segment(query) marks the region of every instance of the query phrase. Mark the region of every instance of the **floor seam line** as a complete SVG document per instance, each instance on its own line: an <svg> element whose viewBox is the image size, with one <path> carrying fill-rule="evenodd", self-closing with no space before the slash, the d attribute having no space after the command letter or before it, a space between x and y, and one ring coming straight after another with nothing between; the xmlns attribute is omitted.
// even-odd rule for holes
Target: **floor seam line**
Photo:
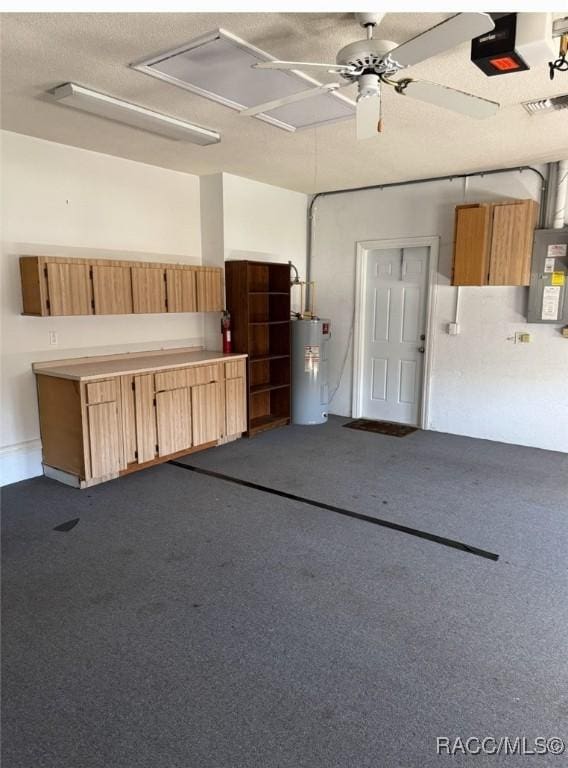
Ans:
<svg viewBox="0 0 568 768"><path fill-rule="evenodd" d="M484 549L468 545L463 542L434 534L380 518L339 507L266 486L211 470L206 469L174 460L169 460L169 464L193 472L218 479L245 487L274 495L314 507L334 512L343 516L377 525L392 530L403 533L486 559L496 562L499 560L499 555Z"/></svg>

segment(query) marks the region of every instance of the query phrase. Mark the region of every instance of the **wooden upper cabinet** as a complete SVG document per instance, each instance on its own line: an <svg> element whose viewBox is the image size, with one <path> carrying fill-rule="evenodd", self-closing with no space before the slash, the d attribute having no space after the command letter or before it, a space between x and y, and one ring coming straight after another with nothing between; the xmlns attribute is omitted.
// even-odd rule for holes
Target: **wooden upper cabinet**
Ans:
<svg viewBox="0 0 568 768"><path fill-rule="evenodd" d="M23 309L23 314L43 316L49 315L47 292L47 283L44 265L40 261L38 257L28 256L24 256L20 258L20 270L22 291Z"/></svg>
<svg viewBox="0 0 568 768"><path fill-rule="evenodd" d="M196 272L197 284L197 309L199 312L216 311L223 311L223 300L221 278L222 269L218 268L201 268Z"/></svg>
<svg viewBox="0 0 568 768"><path fill-rule="evenodd" d="M92 265L92 273L94 304L94 314L129 314L133 312L131 273L129 267L98 265Z"/></svg>
<svg viewBox="0 0 568 768"><path fill-rule="evenodd" d="M47 289L50 315L88 315L93 314L92 290L88 264L74 263L47 263Z"/></svg>
<svg viewBox="0 0 568 768"><path fill-rule="evenodd" d="M489 268L489 256L491 225L491 208L489 204L476 204L465 206L457 206L455 216L455 227L453 281L453 285L486 285Z"/></svg>
<svg viewBox="0 0 568 768"><path fill-rule="evenodd" d="M168 312L197 312L197 299L196 270L188 269L184 269L166 268L166 275L167 305Z"/></svg>
<svg viewBox="0 0 568 768"><path fill-rule="evenodd" d="M500 285L521 286L529 284L533 237L537 219L538 205L534 200L514 200L495 203L456 206L453 274L452 285Z"/></svg>
<svg viewBox="0 0 568 768"><path fill-rule="evenodd" d="M23 306L23 314L39 316L62 315L103 315L113 314L222 311L223 307L222 270L217 268L184 265L42 256L21 256L20 267Z"/></svg>
<svg viewBox="0 0 568 768"><path fill-rule="evenodd" d="M538 207L533 200L523 200L516 202L493 205L493 220L489 277L489 285L530 285L530 269L533 239Z"/></svg>
<svg viewBox="0 0 568 768"><path fill-rule="evenodd" d="M131 270L133 303L133 309L134 313L163 313L167 311L166 301L165 270L160 268L148 267L132 267Z"/></svg>

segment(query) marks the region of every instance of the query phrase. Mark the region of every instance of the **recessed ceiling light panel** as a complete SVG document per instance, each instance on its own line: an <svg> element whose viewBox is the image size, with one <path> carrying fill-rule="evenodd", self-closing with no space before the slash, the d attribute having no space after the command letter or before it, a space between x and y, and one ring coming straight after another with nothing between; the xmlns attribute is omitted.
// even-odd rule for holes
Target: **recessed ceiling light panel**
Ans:
<svg viewBox="0 0 568 768"><path fill-rule="evenodd" d="M260 62L273 61L274 57L220 28L175 49L130 65L135 69L148 74L239 111L270 101L295 94L312 85L320 85L319 81L295 71L253 69L253 65ZM311 99L278 107L264 113L258 113L255 117L289 131L331 123L352 118L355 111L355 102L339 94L323 92Z"/></svg>
<svg viewBox="0 0 568 768"><path fill-rule="evenodd" d="M63 104L109 119L123 123L147 131L165 136L172 139L187 141L201 145L215 144L220 142L220 134L215 131L178 119L145 108L83 87L74 83L67 83L52 89L51 94L53 98Z"/></svg>

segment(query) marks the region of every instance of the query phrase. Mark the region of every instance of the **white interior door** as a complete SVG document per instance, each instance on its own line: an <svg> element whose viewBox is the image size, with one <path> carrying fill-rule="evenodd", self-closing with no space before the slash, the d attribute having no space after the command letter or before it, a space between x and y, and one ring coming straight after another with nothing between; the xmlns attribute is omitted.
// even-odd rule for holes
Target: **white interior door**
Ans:
<svg viewBox="0 0 568 768"><path fill-rule="evenodd" d="M427 281L430 248L426 246L399 248L380 248L367 250L363 268L364 285L362 315L360 413L365 418L420 425L424 364Z"/></svg>

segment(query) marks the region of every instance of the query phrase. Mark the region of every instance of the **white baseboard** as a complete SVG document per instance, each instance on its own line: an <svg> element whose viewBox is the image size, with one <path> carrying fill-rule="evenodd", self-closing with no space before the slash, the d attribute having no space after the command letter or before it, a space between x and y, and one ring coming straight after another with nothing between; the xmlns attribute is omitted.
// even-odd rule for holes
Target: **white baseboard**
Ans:
<svg viewBox="0 0 568 768"><path fill-rule="evenodd" d="M0 448L0 487L23 480L42 475L43 474L41 448L41 441L36 439L12 445L6 446Z"/></svg>

